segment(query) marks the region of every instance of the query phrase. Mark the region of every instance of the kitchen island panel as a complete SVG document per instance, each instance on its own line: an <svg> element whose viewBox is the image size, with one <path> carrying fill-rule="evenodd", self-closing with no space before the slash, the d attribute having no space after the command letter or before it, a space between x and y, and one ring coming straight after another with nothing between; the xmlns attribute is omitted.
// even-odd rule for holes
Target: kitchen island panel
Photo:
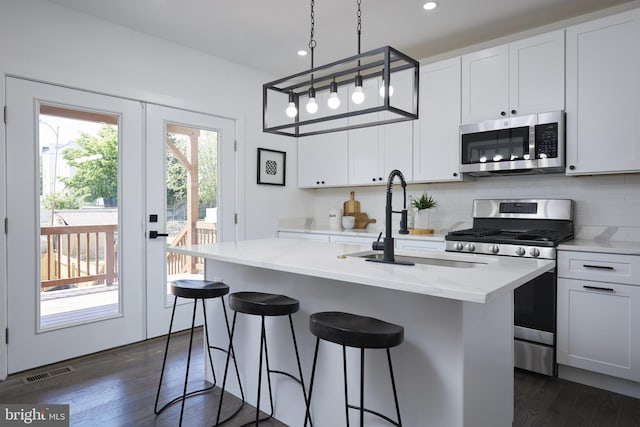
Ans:
<svg viewBox="0 0 640 427"><path fill-rule="evenodd" d="M309 382L315 339L308 329L308 316L316 311L339 310L375 317L405 326L405 343L391 350L404 426L510 426L513 416L513 390L512 309L511 293L504 293L485 304L466 302L265 268L207 259L206 270L208 279L222 280L231 287L231 291L252 290L286 294L301 301L301 311L293 315L307 387ZM335 344L322 342L319 355L319 369L313 394L312 411L315 427L344 425L341 349ZM243 383L249 402L255 406L259 344L259 317L239 315L235 345ZM366 387L365 398L368 406L390 415L395 414L384 350L366 351ZM286 377L274 376L274 392L277 418L288 425L299 426L304 418L304 407L299 386ZM284 318L267 319L268 342L273 369L296 370L288 324ZM354 403L358 403L359 351L348 351L350 363L350 395ZM209 317L219 319L220 304L211 303L208 307ZM211 333L216 342L225 342L224 329L217 328ZM368 421L367 426L387 425L373 417ZM215 366L224 366L224 356L216 355ZM268 397L264 391L261 408L268 408ZM237 395L238 387L232 380L230 391ZM352 410L353 420L355 424L357 412Z"/></svg>

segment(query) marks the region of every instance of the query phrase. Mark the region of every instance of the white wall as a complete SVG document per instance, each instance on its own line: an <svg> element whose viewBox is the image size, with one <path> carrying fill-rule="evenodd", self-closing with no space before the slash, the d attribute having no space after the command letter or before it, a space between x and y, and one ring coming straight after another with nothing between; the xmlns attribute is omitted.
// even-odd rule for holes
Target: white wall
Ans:
<svg viewBox="0 0 640 427"><path fill-rule="evenodd" d="M239 237L254 238L275 236L279 217L308 215L312 195L297 189L297 152L295 139L262 133L262 83L273 80L273 76L90 17L47 2L36 0L0 0L0 38L2 45L0 52L0 99L4 102L4 75L11 75L217 115L236 119L238 143L238 187ZM256 184L257 146L287 151L287 187L260 186ZM6 300L5 235L0 231L0 333L6 328ZM0 219L4 218L6 211L3 185L21 185L0 177ZM0 379L6 376L6 345L2 337L0 343ZM4 123L0 127L0 146L4 147ZM4 148L0 154L0 165L5 165Z"/></svg>
<svg viewBox="0 0 640 427"><path fill-rule="evenodd" d="M471 207L473 198L566 198L575 200L575 223L577 236L581 238L594 238L627 241L640 241L640 174L629 174L575 177L567 177L562 174L547 175L507 176L478 178L457 183L435 184L416 184L407 186L408 194L419 195L426 191L436 199L439 205L433 212L431 216L437 232L445 232L451 229L459 229L471 226ZM342 208L343 204L349 197L350 191L355 191L355 197L361 204L361 211L376 219L378 223L370 225L368 229L377 230L384 230L385 186L308 190L316 194L314 216L318 224L327 226L329 209L334 206ZM394 207L401 198L402 191L400 185L394 185ZM393 228L398 228L399 216L394 214Z"/></svg>
<svg viewBox="0 0 640 427"><path fill-rule="evenodd" d="M279 216L296 214L310 204L300 201L308 196L297 188L296 139L262 133L262 83L273 80L274 76L96 19L47 2L36 0L0 0L0 40L4 40L0 57L0 73L36 79L54 83L224 116L238 120L241 154L238 170L240 174L240 210L241 234L248 238L275 236ZM256 184L257 146L287 151L287 187L260 186Z"/></svg>

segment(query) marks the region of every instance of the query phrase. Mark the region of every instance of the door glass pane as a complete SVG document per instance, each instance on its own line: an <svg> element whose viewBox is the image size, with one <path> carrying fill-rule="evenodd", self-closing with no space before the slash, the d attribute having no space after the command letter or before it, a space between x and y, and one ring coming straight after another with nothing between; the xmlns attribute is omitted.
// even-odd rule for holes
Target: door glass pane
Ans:
<svg viewBox="0 0 640 427"><path fill-rule="evenodd" d="M218 132L168 123L166 130L166 194L167 246L176 247L193 244L208 244L217 242L217 158ZM200 257L194 257L167 251L167 304L173 303L170 287L171 280L187 278L204 278L204 260Z"/></svg>
<svg viewBox="0 0 640 427"><path fill-rule="evenodd" d="M72 109L57 106L40 105L38 138L39 144L40 219L40 273L39 330L77 324L119 315L118 238L118 116Z"/></svg>

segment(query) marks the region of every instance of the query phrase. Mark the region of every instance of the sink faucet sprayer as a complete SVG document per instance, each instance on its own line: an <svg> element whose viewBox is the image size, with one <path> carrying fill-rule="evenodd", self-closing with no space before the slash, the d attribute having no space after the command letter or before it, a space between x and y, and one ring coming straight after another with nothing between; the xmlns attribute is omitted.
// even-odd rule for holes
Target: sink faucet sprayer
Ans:
<svg viewBox="0 0 640 427"><path fill-rule="evenodd" d="M399 264L406 265L414 265L414 263L407 262L395 261L394 250L394 239L392 238L391 223L392 213L400 213L401 215L399 234L409 234L407 227L406 191L406 182L401 171L394 169L389 175L387 184L386 197L385 226L385 230L386 234L383 242L379 242L382 235L381 232L377 241L372 244L372 250L383 250L383 259L367 259L367 261ZM392 211L392 185L395 177L399 177L403 192L403 209L400 211Z"/></svg>

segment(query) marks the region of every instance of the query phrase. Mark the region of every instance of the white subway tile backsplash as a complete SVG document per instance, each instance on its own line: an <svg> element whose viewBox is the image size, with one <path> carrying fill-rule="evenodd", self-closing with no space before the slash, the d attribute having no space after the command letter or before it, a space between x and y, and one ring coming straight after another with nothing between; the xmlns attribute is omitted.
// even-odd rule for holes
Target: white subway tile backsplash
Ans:
<svg viewBox="0 0 640 427"><path fill-rule="evenodd" d="M640 185L640 174L603 175L579 177L568 177L561 174L537 175L472 178L457 183L427 184L412 184L407 187L407 194L418 196L425 192L437 199L438 207L432 212L432 226L441 232L445 232L453 226L457 229L472 226L471 210L472 200L478 198L566 198L575 200L575 216L576 236L584 239L603 238L613 233L610 239L628 241L640 241ZM361 203L361 211L376 219L375 229L380 230L384 229L385 186L335 188L315 190L315 217L325 218L332 207L342 207L344 201L348 200L350 191L355 191L355 199ZM394 207L402 194L400 185L393 185ZM394 215L394 229L398 228L399 218Z"/></svg>

